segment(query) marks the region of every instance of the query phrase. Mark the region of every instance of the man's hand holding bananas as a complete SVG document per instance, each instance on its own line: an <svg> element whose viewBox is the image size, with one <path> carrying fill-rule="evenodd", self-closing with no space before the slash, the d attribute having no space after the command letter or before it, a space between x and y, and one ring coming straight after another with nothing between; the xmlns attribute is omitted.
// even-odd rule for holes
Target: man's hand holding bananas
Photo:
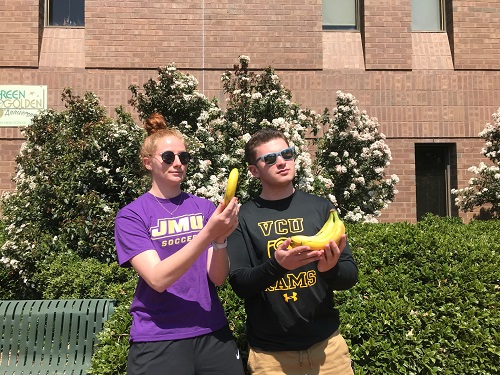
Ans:
<svg viewBox="0 0 500 375"><path fill-rule="evenodd" d="M331 269L337 264L340 255L346 244L346 237L344 233L341 238L338 245L335 241L331 240L325 247L322 258L319 261L317 265L318 271L323 272L329 271Z"/></svg>
<svg viewBox="0 0 500 375"><path fill-rule="evenodd" d="M345 234L345 226L338 216L338 212L332 209L327 220L321 229L313 236L296 235L291 237L291 242L290 246L293 248L299 246L307 246L313 250L322 250L332 240L338 245L339 245L343 235Z"/></svg>
<svg viewBox="0 0 500 375"><path fill-rule="evenodd" d="M340 220L336 211L332 209L327 220L321 229L313 236L307 236L301 235L293 236L282 243L275 252L275 259L285 268L291 270L314 261L318 261L317 267L320 272L325 272L335 267L342 251L346 245L345 227L343 222Z"/></svg>
<svg viewBox="0 0 500 375"><path fill-rule="evenodd" d="M292 239L288 238L279 245L275 251L274 255L277 262L283 267L288 270L292 270L305 265L309 263L319 261L323 258L324 250L312 250L307 246L298 246L294 248L289 247Z"/></svg>

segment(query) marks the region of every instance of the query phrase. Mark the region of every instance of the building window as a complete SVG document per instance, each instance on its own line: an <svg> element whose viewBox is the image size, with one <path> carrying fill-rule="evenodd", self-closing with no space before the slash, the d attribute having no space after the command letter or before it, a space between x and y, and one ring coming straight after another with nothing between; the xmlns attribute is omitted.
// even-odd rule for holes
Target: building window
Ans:
<svg viewBox="0 0 500 375"><path fill-rule="evenodd" d="M444 0L412 0L412 6L411 10L412 18L412 31L445 31L444 2Z"/></svg>
<svg viewBox="0 0 500 375"><path fill-rule="evenodd" d="M79 26L81 27L85 25L84 12L85 4L85 0L46 0L46 25L49 26L72 27Z"/></svg>
<svg viewBox="0 0 500 375"><path fill-rule="evenodd" d="M358 29L359 20L358 13L358 0L322 0L322 26L323 30L354 30Z"/></svg>

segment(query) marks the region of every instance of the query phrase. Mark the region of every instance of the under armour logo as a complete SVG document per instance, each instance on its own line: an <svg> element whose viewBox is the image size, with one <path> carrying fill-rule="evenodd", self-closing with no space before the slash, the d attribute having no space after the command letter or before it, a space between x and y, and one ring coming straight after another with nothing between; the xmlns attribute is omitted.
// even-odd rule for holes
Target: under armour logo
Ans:
<svg viewBox="0 0 500 375"><path fill-rule="evenodd" d="M285 302L289 302L290 300L297 301L298 299L296 291L295 293L294 291L290 297L288 294L284 294L283 296L285 300Z"/></svg>

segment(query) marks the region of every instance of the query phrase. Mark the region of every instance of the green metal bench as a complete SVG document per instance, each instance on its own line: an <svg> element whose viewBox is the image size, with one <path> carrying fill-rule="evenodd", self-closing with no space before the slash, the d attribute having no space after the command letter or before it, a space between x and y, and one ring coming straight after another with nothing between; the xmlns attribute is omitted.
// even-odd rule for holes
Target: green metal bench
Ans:
<svg viewBox="0 0 500 375"><path fill-rule="evenodd" d="M0 375L59 375L63 374L68 375L86 374L88 369L96 340L96 334L102 330L104 323L112 313L114 308L114 301L105 299L77 299L73 300L22 300L0 301L0 318L3 322L0 340Z"/></svg>

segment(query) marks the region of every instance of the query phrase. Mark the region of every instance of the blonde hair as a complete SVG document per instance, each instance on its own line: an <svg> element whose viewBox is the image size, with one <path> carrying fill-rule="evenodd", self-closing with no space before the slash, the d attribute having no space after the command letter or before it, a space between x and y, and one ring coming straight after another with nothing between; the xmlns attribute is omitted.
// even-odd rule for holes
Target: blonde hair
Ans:
<svg viewBox="0 0 500 375"><path fill-rule="evenodd" d="M144 128L148 135L144 141L140 151L140 155L141 159L147 157L151 155L156 151L159 141L166 137L174 136L180 139L185 143L184 135L178 130L174 128L168 127L164 118L160 113L155 112L150 115L144 122Z"/></svg>

